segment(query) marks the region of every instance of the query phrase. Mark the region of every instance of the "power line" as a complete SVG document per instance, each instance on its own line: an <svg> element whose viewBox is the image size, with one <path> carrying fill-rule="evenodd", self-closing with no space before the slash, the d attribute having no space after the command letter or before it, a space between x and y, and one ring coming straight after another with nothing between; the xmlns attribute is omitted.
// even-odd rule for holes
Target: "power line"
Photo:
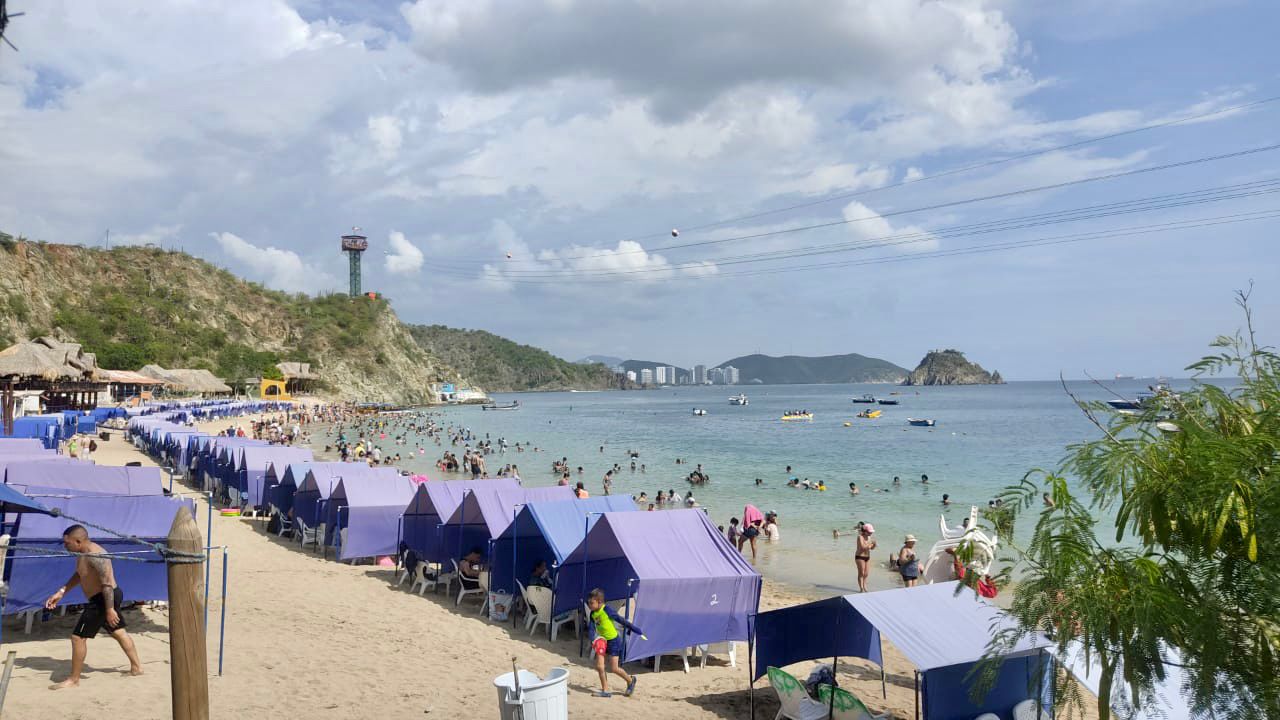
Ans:
<svg viewBox="0 0 1280 720"><path fill-rule="evenodd" d="M1279 95L1196 114L1149 124L1135 128L1096 136L1073 142L981 162L915 178L908 179L882 186L828 196L824 198L759 212L685 227L684 232L693 232L755 219L857 197L991 167L1149 131L1210 118L1280 101ZM664 232L624 238L622 241L638 241L666 236ZM691 244L670 244L650 249L654 251L676 249L692 246ZM617 255L611 252L598 252L580 256L567 256L561 259L577 259L584 257Z"/></svg>
<svg viewBox="0 0 1280 720"><path fill-rule="evenodd" d="M835 243L716 258L712 261L694 261L657 267L626 270L603 269L547 268L540 270L497 270L503 277L538 278L568 278L588 276L625 276L705 267L708 262L721 266L863 250L876 247L1003 232L1156 210L1171 209L1280 192L1280 179L1270 179L1102 204L941 228L937 230L895 234ZM433 268L449 271L466 271L470 269L433 262Z"/></svg>
<svg viewBox="0 0 1280 720"><path fill-rule="evenodd" d="M1073 243L1090 240L1116 238L1280 218L1280 208L1267 210L1116 229L1078 233L1025 240L1007 241L963 248L904 254L883 257L751 270L732 273L719 273L702 276L680 275L660 280L664 282L680 280L708 280L769 275L802 271L909 261L960 255L979 254L1004 250ZM565 280L533 280L499 277L495 278L507 283L523 285L565 285ZM610 284L627 280L603 279L575 280L574 284Z"/></svg>
<svg viewBox="0 0 1280 720"><path fill-rule="evenodd" d="M727 265L850 251L873 247L890 240L918 241L984 234L1164 209L1177 208L1280 192L1280 178L1137 199L956 226L912 233L903 233L836 243L714 258L715 265ZM653 268L632 270L556 268L546 268L539 270L499 270L504 277L563 277L589 275L622 275L702 267L709 261L694 261ZM450 270L469 270L436 262L435 267Z"/></svg>
<svg viewBox="0 0 1280 720"><path fill-rule="evenodd" d="M741 216L687 227L685 231L696 231L768 216L842 200L863 196L878 192L963 173L1070 149L1108 140L1234 112L1280 100L1280 95L1180 118L1154 123L1139 127L1093 137L1074 142L995 159L877 187L830 196L821 199ZM662 237L663 233L656 233L630 239L637 240Z"/></svg>
<svg viewBox="0 0 1280 720"><path fill-rule="evenodd" d="M560 260L587 259L598 256L613 257L692 247L699 247L758 239L833 227L935 210L946 209L995 200L1005 199L1103 181L1135 176L1272 151L1280 148L1280 144L1272 144L1233 152L1094 176L993 194L864 216L717 239L713 239L656 248L650 250L620 251L587 256L567 256L556 258ZM493 262L456 259L454 263L489 264Z"/></svg>

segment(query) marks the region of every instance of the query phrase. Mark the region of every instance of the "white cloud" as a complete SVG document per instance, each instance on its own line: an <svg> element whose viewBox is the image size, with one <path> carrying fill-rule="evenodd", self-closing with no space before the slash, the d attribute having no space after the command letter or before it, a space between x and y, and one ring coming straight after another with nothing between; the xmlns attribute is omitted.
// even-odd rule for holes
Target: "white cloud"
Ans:
<svg viewBox="0 0 1280 720"><path fill-rule="evenodd" d="M866 242L863 248L885 247L892 252L925 252L938 249L939 243L936 237L921 227L909 224L896 227L887 219L861 202L854 201L847 204L842 210L842 216L850 223L846 226L854 236Z"/></svg>
<svg viewBox="0 0 1280 720"><path fill-rule="evenodd" d="M172 225L155 225L143 231L135 233L110 233L107 239L112 246L123 245L162 245L176 237L183 227L180 223Z"/></svg>
<svg viewBox="0 0 1280 720"><path fill-rule="evenodd" d="M375 146L380 157L385 160L392 160L398 155L403 139L401 128L401 121L393 115L370 116L367 121L369 134Z"/></svg>
<svg viewBox="0 0 1280 720"><path fill-rule="evenodd" d="M408 240L402 232L392 231L389 235L389 240L391 252L385 255L385 268L389 273L409 275L416 273L421 269L424 263L424 254L420 249Z"/></svg>
<svg viewBox="0 0 1280 720"><path fill-rule="evenodd" d="M270 287L291 292L305 292L313 294L329 288L334 282L333 277L326 272L307 263L295 252L270 246L257 246L230 232L209 233L224 253L240 266L240 271Z"/></svg>

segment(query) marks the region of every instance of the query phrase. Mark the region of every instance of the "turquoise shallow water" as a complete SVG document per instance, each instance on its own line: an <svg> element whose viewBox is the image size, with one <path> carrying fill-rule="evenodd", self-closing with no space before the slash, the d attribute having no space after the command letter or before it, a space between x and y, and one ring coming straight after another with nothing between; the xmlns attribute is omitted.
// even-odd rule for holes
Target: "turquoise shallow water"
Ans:
<svg viewBox="0 0 1280 720"><path fill-rule="evenodd" d="M944 511L952 525L1033 468L1057 466L1069 444L1098 435L1057 382L1014 382L1006 385L904 388L880 385L684 387L632 392L499 394L498 403L520 400L521 410L495 413L472 406L436 409L437 421L470 428L477 437L532 444L543 451L490 456L491 472L506 463L518 463L526 486L555 484L551 463L562 456L585 470L581 478L592 495L600 493L603 473L617 462L624 468L614 481L613 494L650 495L673 487L684 496L690 488L683 478L700 462L712 481L693 490L717 524L725 524L748 503L780 515L781 544L762 543L757 565L766 576L785 582L847 591L856 587L851 538L832 539L832 528L848 530L860 520L875 523L879 540L877 564L898 548L905 533L918 535L922 553L937 539L942 493L949 493L954 504ZM900 406L873 406L884 414L876 421L854 418L859 410L872 406L852 404L850 398L867 393L886 398L897 390ZM785 488L787 464L799 477L827 483L827 492ZM434 462L442 450L431 443L423 460L400 464L437 479ZM1090 382L1068 384L1083 400L1115 397ZM1147 386L1141 381L1120 381L1106 386L1129 398ZM780 422L783 410L806 409L816 414L812 422ZM627 450L637 450L647 472L630 472ZM748 407L729 406L728 396L741 390L751 398ZM936 419L936 428L909 427L907 416ZM883 570L872 575L874 586L893 585L893 576ZM856 498L847 489L851 480L863 490ZM709 415L694 418L692 408L707 408ZM899 475L903 484L894 489L892 476ZM929 485L919 483L922 472L929 476ZM678 456L691 464L675 465ZM1174 389L1191 384L1175 381ZM1019 535L1031 530L1024 522Z"/></svg>

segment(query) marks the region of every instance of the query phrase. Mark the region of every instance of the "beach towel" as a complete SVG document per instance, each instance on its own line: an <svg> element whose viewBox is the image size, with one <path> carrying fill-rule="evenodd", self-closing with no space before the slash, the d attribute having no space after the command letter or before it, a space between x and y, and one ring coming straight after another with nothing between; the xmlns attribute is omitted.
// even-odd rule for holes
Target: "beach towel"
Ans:
<svg viewBox="0 0 1280 720"><path fill-rule="evenodd" d="M763 523L764 517L763 513L753 505L749 504L745 506L743 516L743 527L749 527L754 523L758 521Z"/></svg>

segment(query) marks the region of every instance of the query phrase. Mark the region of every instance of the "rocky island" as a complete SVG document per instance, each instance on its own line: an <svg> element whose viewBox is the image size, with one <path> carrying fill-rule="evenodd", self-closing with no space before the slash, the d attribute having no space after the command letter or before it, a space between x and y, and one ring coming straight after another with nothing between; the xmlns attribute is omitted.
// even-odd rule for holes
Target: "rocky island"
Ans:
<svg viewBox="0 0 1280 720"><path fill-rule="evenodd" d="M1004 381L998 372L987 372L978 364L968 361L960 351L952 349L930 351L901 384L906 385L961 385L984 384L1003 384Z"/></svg>

